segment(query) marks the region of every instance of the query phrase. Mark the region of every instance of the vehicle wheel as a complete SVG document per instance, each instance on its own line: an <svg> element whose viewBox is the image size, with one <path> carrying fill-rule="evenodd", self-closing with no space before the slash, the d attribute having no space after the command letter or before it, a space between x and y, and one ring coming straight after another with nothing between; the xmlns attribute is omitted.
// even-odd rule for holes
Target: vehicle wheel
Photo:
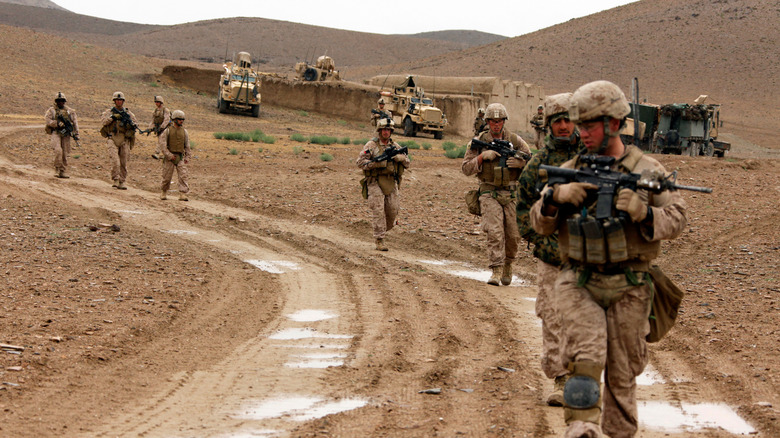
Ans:
<svg viewBox="0 0 780 438"><path fill-rule="evenodd" d="M221 99L221 96L218 101L219 111L219 113L223 113L223 114L228 112L228 102L226 101Z"/></svg>
<svg viewBox="0 0 780 438"><path fill-rule="evenodd" d="M725 151L715 151L713 155L719 158L720 158L724 157Z"/></svg>
<svg viewBox="0 0 780 438"><path fill-rule="evenodd" d="M443 131L435 131L434 134L434 139L441 140L443 137Z"/></svg>
<svg viewBox="0 0 780 438"><path fill-rule="evenodd" d="M714 154L714 146L711 140L710 142L708 142L704 148L704 155L708 157L712 157Z"/></svg>
<svg viewBox="0 0 780 438"><path fill-rule="evenodd" d="M252 116L256 118L259 117L259 112L260 106L259 104L257 105L253 105L252 108Z"/></svg>
<svg viewBox="0 0 780 438"><path fill-rule="evenodd" d="M410 137L414 137L415 135L414 123L411 119L407 117L404 121L404 133L403 131L404 136Z"/></svg>
<svg viewBox="0 0 780 438"><path fill-rule="evenodd" d="M318 74L317 70L311 67L310 67L305 70L303 77L305 81L316 81L319 75Z"/></svg>

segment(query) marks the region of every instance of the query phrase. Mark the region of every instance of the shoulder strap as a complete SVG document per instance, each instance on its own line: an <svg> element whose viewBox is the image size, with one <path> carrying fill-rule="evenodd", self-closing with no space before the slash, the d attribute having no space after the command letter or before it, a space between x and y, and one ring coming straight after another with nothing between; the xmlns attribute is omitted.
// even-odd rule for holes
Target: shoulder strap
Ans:
<svg viewBox="0 0 780 438"><path fill-rule="evenodd" d="M643 156L643 154L641 150L635 146L630 145L625 147L629 148L628 149L628 154L621 160L620 165L624 168L631 173Z"/></svg>

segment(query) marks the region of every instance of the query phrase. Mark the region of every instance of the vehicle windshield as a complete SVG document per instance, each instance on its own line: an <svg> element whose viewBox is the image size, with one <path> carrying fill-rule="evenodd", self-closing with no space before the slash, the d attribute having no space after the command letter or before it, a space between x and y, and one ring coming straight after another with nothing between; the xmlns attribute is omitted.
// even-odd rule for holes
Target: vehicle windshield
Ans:
<svg viewBox="0 0 780 438"><path fill-rule="evenodd" d="M422 99L423 104L429 105L433 105L432 99L428 99L424 98L425 99Z"/></svg>
<svg viewBox="0 0 780 438"><path fill-rule="evenodd" d="M246 77L239 75L232 75L232 80L239 81L245 80L243 82L254 83L256 78L251 76L246 76Z"/></svg>
<svg viewBox="0 0 780 438"><path fill-rule="evenodd" d="M414 97L410 99L412 103L418 104L420 103L420 99L415 97Z"/></svg>

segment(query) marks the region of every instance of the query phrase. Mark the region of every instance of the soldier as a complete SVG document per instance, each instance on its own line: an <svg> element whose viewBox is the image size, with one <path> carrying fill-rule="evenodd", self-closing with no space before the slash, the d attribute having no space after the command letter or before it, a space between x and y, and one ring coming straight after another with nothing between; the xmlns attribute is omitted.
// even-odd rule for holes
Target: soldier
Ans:
<svg viewBox="0 0 780 438"><path fill-rule="evenodd" d="M546 133L546 127L544 123L544 106L540 104L537 108L537 114L532 118L531 123L534 128L536 136L534 142L536 149L541 149Z"/></svg>
<svg viewBox="0 0 780 438"><path fill-rule="evenodd" d="M127 190L125 183L127 175L127 162L130 151L134 145L135 141L135 132L137 128L137 120L133 113L124 107L125 98L122 92L116 91L112 97L115 106L107 110L101 115L102 127L100 132L102 136L108 138L107 144L112 162L111 177L113 182L112 187L122 190Z"/></svg>
<svg viewBox="0 0 780 438"><path fill-rule="evenodd" d="M392 120L392 115L390 111L385 110L385 102L383 98L380 98L377 103L378 105L378 109L372 111L371 124L373 126L377 126L378 119L387 119Z"/></svg>
<svg viewBox="0 0 780 438"><path fill-rule="evenodd" d="M664 191L657 194L643 190L635 191L624 188L618 192L612 218L603 222L593 218L594 206L589 197L598 187L590 183L573 182L546 188L530 212L532 226L540 235L549 235L558 230L560 255L563 264L554 287L556 310L563 327L563 359L571 373L564 387L564 417L568 427L564 437L600 437L600 420L604 433L612 437L631 437L637 432L636 378L643 370L648 360L646 340L653 288L648 272L652 260L659 255L661 240L677 238L686 225L686 204L677 191ZM647 171L666 172L661 164L634 146L624 146L618 134L630 109L624 94L615 84L607 81L596 81L584 85L574 92L569 115L577 124L588 153L615 160L611 168L622 173ZM575 169L583 167L584 156L579 155L560 166ZM606 374L602 394L600 384L602 370ZM618 210L624 218L619 220Z"/></svg>
<svg viewBox="0 0 780 438"><path fill-rule="evenodd" d="M56 171L55 176L59 178L69 178L67 173L68 159L71 147L71 136L77 142L79 138L79 132L76 111L65 105L67 101L65 96L62 92L58 92L54 100L55 106L49 108L45 114L45 132L51 136L51 144L55 152L54 166Z"/></svg>
<svg viewBox="0 0 780 438"><path fill-rule="evenodd" d="M533 156L522 171L519 180L517 212L517 222L519 231L523 239L534 245L533 253L537 260L537 282L539 290L535 306L536 315L542 320L542 342L543 346L541 361L543 371L547 377L554 380L554 389L545 400L549 406L563 406L563 389L568 371L561 361L561 326L560 319L554 310L556 301L553 295L553 286L561 263L558 251L557 232L547 236L540 236L531 227L529 214L532 204L540 198L537 190L539 165L559 166L564 162L572 159L580 148L579 134L569 116L571 93L563 93L545 97L544 106L544 125L550 128L551 134L545 138L545 147Z"/></svg>
<svg viewBox="0 0 780 438"><path fill-rule="evenodd" d="M478 108L478 114L474 122L474 136L478 136L481 132L485 130L487 126L487 123L484 118L485 112L484 108Z"/></svg>
<svg viewBox="0 0 780 438"><path fill-rule="evenodd" d="M511 157L506 160L506 167L501 167L498 153L491 150L474 150L469 147L466 152L462 164L462 172L466 175L476 175L479 181L479 200L482 216L482 229L486 233L489 265L493 273L487 283L493 285L509 285L512 280L512 264L517 254L520 237L518 231L516 219L517 180L526 161L517 157ZM507 117L506 109L502 104L492 103L485 109L489 129L475 138L488 144L495 139L511 142L516 150L530 154L530 148L519 136L503 128Z"/></svg>
<svg viewBox="0 0 780 438"><path fill-rule="evenodd" d="M163 96L155 96L154 101L156 108L153 113L153 118L149 125L147 135L151 132L154 132L158 138L155 153L151 156L156 159L161 159L165 157L161 152L163 146L164 140L161 135L163 132L169 125L171 121L171 112L164 104Z"/></svg>
<svg viewBox="0 0 780 438"><path fill-rule="evenodd" d="M399 153L386 160L376 161L384 155L388 148L401 149L401 147L390 138L394 129L394 124L392 120L383 118L377 121L377 132L378 136L366 143L356 162L363 171L366 177L361 182L363 186L363 196L368 199L373 219L373 234L376 241L376 249L380 251L387 251L388 249L384 243L386 232L393 228L399 209L399 188L404 171L410 164L410 160L407 154Z"/></svg>
<svg viewBox="0 0 780 438"><path fill-rule="evenodd" d="M172 115L173 121L159 136L163 139L162 152L164 156L161 190L162 190L160 198L166 200L174 170L176 170L178 178L179 201L188 201L187 193L189 192L188 179L188 170L187 165L191 157L191 151L187 129L182 127L185 120L185 115L183 111L179 110L175 110Z"/></svg>

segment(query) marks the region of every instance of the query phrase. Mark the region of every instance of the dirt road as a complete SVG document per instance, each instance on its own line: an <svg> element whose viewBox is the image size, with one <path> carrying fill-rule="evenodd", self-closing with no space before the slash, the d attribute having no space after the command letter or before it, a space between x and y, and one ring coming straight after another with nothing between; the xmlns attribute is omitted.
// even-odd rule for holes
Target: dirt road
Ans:
<svg viewBox="0 0 780 438"><path fill-rule="evenodd" d="M402 225L389 236L390 252L374 251L348 158L321 166L284 152L288 144L268 146L259 154L246 150L234 162L219 153L201 136L197 152L197 193L190 202L160 201L156 189L156 163L136 148L129 191L112 190L99 164L100 142L85 145L75 177L65 181L51 177L45 145L36 140L26 149L32 131L9 128L0 135L6 149L0 160L0 188L4 285L1 341L25 347L21 354L6 354L0 394L1 434L11 436L521 436L559 436L563 429L562 412L540 403L551 385L539 371L540 331L533 309L536 292L533 261L525 252L512 287L488 287L475 222L462 212L457 189L471 183L435 151L419 151L404 187ZM699 287L688 287L692 298L670 340L653 346L650 369L640 378L641 437L754 434L772 436L776 431L777 384L771 344L778 338L769 321L742 321L743 327L764 352L750 351L749 366L732 361L728 338L702 345L697 336L733 309L711 307L715 320L694 313ZM672 164L693 178L685 183L704 185L698 176L716 170L729 178L743 169L709 159L696 166L674 157ZM673 248L684 253L713 214L700 204L715 201L693 197L692 236ZM750 383L751 396L735 394L735 389L762 368L763 382ZM769 276L778 251L767 248ZM772 294L771 283L756 285L761 294ZM770 215L760 221L772 221L771 204L757 210ZM333 152L349 158L352 145Z"/></svg>

